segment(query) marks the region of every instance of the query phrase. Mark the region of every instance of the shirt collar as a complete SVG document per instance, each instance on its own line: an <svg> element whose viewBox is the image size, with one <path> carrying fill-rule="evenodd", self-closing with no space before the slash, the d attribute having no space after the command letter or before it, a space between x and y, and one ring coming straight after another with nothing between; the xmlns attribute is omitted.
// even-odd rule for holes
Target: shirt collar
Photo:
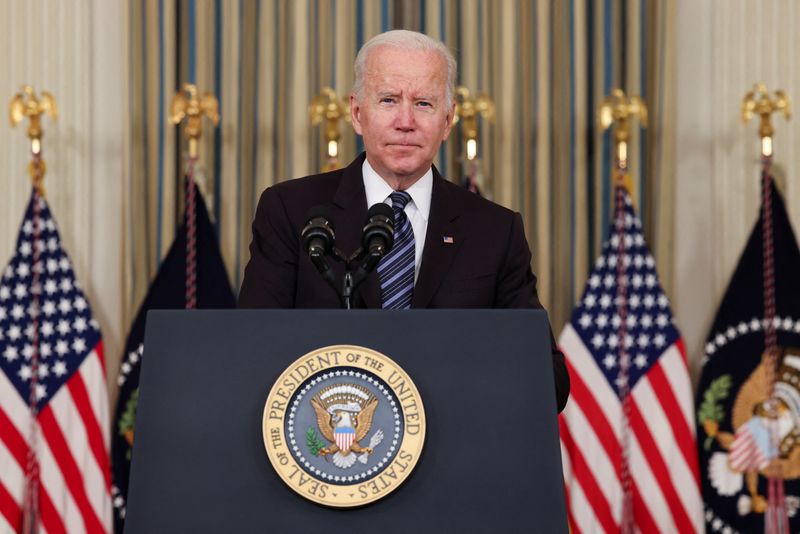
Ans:
<svg viewBox="0 0 800 534"><path fill-rule="evenodd" d="M368 207L380 202L385 202L386 200L393 191L386 181L371 167L366 157L362 166L362 173ZM405 191L410 195L414 205L427 222L429 215L431 202L433 178L432 169L430 169L410 187Z"/></svg>

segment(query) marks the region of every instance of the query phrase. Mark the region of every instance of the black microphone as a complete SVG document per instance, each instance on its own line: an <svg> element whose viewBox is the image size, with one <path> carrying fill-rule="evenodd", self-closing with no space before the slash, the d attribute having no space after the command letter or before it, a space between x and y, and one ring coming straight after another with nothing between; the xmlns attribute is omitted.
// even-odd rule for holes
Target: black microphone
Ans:
<svg viewBox="0 0 800 534"><path fill-rule="evenodd" d="M330 210L324 206L315 206L309 210L306 223L301 232L301 239L303 247L307 252L311 261L326 281L336 289L336 283L329 265L325 257L332 253L335 240L334 227L331 221Z"/></svg>
<svg viewBox="0 0 800 534"><path fill-rule="evenodd" d="M353 287L358 286L376 267L379 262L392 248L394 244L394 213L392 207L384 203L378 203L369 208L362 236L362 245L361 260L353 277Z"/></svg>
<svg viewBox="0 0 800 534"><path fill-rule="evenodd" d="M367 220L363 230L362 241L362 247L368 256L377 258L376 263L386 254L392 249L394 242L394 211L387 203L377 203L369 208L367 216ZM371 268L376 267L373 264Z"/></svg>

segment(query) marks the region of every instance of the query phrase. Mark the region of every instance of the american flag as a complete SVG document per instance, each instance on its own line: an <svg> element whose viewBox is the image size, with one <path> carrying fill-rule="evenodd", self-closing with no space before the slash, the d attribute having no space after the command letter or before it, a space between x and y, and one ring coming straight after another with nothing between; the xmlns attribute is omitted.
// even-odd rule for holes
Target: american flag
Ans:
<svg viewBox="0 0 800 534"><path fill-rule="evenodd" d="M0 280L0 457L0 532L21 532L25 510L36 510L34 527L47 532L110 532L112 521L109 460L108 403L101 335L66 253L47 203L34 190L22 224L14 254ZM29 473L38 473L31 486L26 481ZM36 488L31 498L26 498L27 487Z"/></svg>
<svg viewBox="0 0 800 534"><path fill-rule="evenodd" d="M703 515L697 460L692 391L683 342L674 324L668 301L658 281L654 260L644 240L641 223L635 214L626 189L617 188L617 208L625 223L618 228L613 222L580 302L560 336L559 344L566 357L571 380L571 397L559 420L564 474L570 525L573 533L634 531L647 532L698 532L703 530ZM623 503L630 503L624 514Z"/></svg>

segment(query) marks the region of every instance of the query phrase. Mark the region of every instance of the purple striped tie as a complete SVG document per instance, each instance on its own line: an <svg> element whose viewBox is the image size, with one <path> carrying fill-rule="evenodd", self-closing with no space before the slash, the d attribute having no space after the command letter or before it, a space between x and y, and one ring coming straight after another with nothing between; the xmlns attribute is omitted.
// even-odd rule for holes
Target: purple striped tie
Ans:
<svg viewBox="0 0 800 534"><path fill-rule="evenodd" d="M377 268L381 285L382 309L410 309L413 291L415 268L415 242L413 230L409 220L404 211L404 207L412 199L406 191L395 191L390 196L394 213L394 245L390 252L380 261Z"/></svg>

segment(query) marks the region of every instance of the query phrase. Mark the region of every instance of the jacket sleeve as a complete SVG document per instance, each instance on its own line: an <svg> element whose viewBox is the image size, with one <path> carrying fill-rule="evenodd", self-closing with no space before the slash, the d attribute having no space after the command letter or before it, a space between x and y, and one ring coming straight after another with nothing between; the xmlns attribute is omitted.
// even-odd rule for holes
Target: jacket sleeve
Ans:
<svg viewBox="0 0 800 534"><path fill-rule="evenodd" d="M273 187L265 190L260 199L252 226L252 240L250 246L250 259L245 269L243 280L239 295L238 306L242 308L294 308L295 301L298 266L299 231L292 223L278 191Z"/></svg>
<svg viewBox="0 0 800 534"><path fill-rule="evenodd" d="M512 218L506 255L503 266L500 271L495 304L495 308L542 308L536 288L536 278L530 267L532 256L524 232L522 219L520 213L514 213ZM570 389L570 380L564 356L559 350L550 327L550 337L557 405L558 411L562 411L566 405Z"/></svg>

